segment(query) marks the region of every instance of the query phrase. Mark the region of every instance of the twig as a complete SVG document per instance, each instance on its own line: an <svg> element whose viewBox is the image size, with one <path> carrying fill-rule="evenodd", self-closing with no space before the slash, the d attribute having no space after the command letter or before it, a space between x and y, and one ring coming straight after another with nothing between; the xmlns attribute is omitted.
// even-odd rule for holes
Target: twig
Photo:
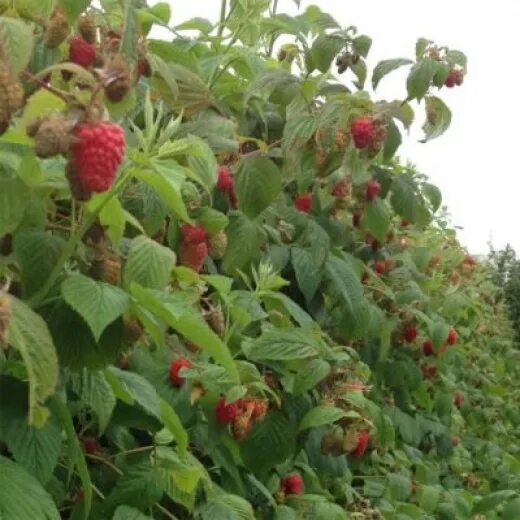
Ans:
<svg viewBox="0 0 520 520"><path fill-rule="evenodd" d="M154 506L160 511L168 518L171 520L179 520L176 516L171 513L159 503L155 503Z"/></svg>

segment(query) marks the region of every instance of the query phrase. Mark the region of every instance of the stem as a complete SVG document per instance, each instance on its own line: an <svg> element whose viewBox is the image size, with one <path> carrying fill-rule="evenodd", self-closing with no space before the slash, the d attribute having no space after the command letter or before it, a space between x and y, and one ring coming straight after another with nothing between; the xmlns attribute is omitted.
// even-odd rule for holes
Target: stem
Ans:
<svg viewBox="0 0 520 520"><path fill-rule="evenodd" d="M82 225L76 233L71 234L67 243L45 283L41 288L28 302L30 306L34 308L39 306L45 299L48 293L55 283L65 264L73 254L83 237L88 231L94 223L100 213L110 200L120 192L130 174L127 169L113 187L110 193L100 205L90 214L87 217Z"/></svg>
<svg viewBox="0 0 520 520"><path fill-rule="evenodd" d="M122 471L113 464L104 458L93 454L86 454L85 457L89 459L97 461L105 465L110 468L120 476L124 474Z"/></svg>
<svg viewBox="0 0 520 520"><path fill-rule="evenodd" d="M45 89L64 101L67 104L71 103L72 97L70 94L55 88L52 86L46 83L42 80L34 76L30 73L26 71L23 71L22 74L27 80L35 83L41 88Z"/></svg>
<svg viewBox="0 0 520 520"><path fill-rule="evenodd" d="M153 446L147 446L133 449L125 451L120 452L112 456L113 458L118 457L124 455L124 456L149 451L155 450L155 446L151 445Z"/></svg>
<svg viewBox="0 0 520 520"><path fill-rule="evenodd" d="M220 20L218 30L218 36L221 37L223 33L225 21L226 20L227 0L221 0Z"/></svg>
<svg viewBox="0 0 520 520"><path fill-rule="evenodd" d="M272 56L273 49L275 41L275 39L274 35L273 35L270 40L268 51L268 57ZM276 15L278 4L278 0L274 0L273 5L272 14L271 12L271 17L273 17Z"/></svg>
<svg viewBox="0 0 520 520"><path fill-rule="evenodd" d="M168 518L171 520L178 520L178 518L171 513L159 503L155 503L154 506L160 511Z"/></svg>

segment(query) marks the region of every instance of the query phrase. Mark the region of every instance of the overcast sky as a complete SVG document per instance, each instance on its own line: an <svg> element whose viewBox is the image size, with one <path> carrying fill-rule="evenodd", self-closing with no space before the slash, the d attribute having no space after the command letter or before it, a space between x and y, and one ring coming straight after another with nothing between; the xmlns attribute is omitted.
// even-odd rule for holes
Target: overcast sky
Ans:
<svg viewBox="0 0 520 520"><path fill-rule="evenodd" d="M463 87L441 90L441 96L453 111L452 125L445 135L427 144L418 143L419 133L412 133L399 152L402 157L412 161L440 187L455 225L463 227L459 234L461 240L473 254L486 253L490 239L497 248L510 242L520 254L520 201L518 192L520 174L514 156L519 147L520 107L517 94L520 76L518 38L520 18L520 0L496 0L492 3L449 0L426 1L422 0L366 0L362 1L336 0L302 0L301 10L312 3L333 15L342 26L356 25L359 31L372 37L374 41L370 57L372 66L381 59L400 57L414 57L414 47L417 37L425 37L443 45L464 51L469 58L468 73ZM195 16L218 20L220 0L169 0L172 7L172 26ZM383 80L377 92L378 97L389 99L405 97L405 73L397 72ZM279 12L298 13L294 0L279 0Z"/></svg>

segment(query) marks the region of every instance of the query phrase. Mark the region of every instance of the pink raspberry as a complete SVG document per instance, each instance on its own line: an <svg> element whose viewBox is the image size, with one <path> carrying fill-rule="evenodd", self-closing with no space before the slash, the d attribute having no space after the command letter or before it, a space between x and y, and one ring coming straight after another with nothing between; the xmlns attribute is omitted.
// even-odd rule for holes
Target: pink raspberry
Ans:
<svg viewBox="0 0 520 520"><path fill-rule="evenodd" d="M184 243L197 244L207 241L207 233L205 229L201 226L193 226L185 223L181 225L180 229Z"/></svg>
<svg viewBox="0 0 520 520"><path fill-rule="evenodd" d="M295 206L298 210L299 211L304 213L308 213L311 211L312 207L312 194L310 193L306 193L299 196L295 199Z"/></svg>
<svg viewBox="0 0 520 520"><path fill-rule="evenodd" d="M371 181L367 183L366 189L365 196L368 201L372 201L377 197L379 193L381 188L380 184L376 181Z"/></svg>
<svg viewBox="0 0 520 520"><path fill-rule="evenodd" d="M179 358L172 361L170 365L169 373L169 377L172 385L177 386L181 386L185 383L185 378L179 375L179 372L184 368L192 368L192 363L189 359L185 358Z"/></svg>
<svg viewBox="0 0 520 520"><path fill-rule="evenodd" d="M361 149L367 148L374 142L375 132L375 126L372 117L366 116L360 116L352 119L350 130L356 148Z"/></svg>
<svg viewBox="0 0 520 520"><path fill-rule="evenodd" d="M241 406L240 401L236 401L228 405L224 396L221 396L217 402L215 408L215 412L217 420L220 424L224 425L229 424L234 422L238 415L239 410Z"/></svg>
<svg viewBox="0 0 520 520"><path fill-rule="evenodd" d="M298 495L303 493L303 480L301 476L297 473L282 479L281 486L285 493L286 494L294 494Z"/></svg>
<svg viewBox="0 0 520 520"><path fill-rule="evenodd" d="M93 62L95 58L96 54L96 50L94 46L86 42L83 38L79 37L75 37L70 40L69 53L69 61L85 68L88 68Z"/></svg>
<svg viewBox="0 0 520 520"><path fill-rule="evenodd" d="M73 132L73 142L71 148L73 160L79 172L79 179L83 188L89 192L103 192L108 190L111 186L123 157L125 149L125 141L123 129L118 125L108 122L99 123L81 123L76 126Z"/></svg>

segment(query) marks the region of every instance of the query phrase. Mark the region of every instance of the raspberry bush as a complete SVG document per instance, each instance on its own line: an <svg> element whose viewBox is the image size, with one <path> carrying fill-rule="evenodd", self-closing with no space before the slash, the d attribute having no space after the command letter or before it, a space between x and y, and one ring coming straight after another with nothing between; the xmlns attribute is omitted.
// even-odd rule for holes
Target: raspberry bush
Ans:
<svg viewBox="0 0 520 520"><path fill-rule="evenodd" d="M520 519L520 464L517 408L518 354L495 272L463 250L450 226L439 191L421 172L395 155L414 121L422 121L425 142L442 135L452 115L445 101L454 86L464 87L467 60L462 52L420 38L412 58L385 59L368 71L371 38L312 5L291 18L267 0L224 0L219 22L196 18L172 28L168 3L122 2L5 2L0 1L0 514L5 520L242 519ZM376 88L386 75L403 66L410 70L400 99L381 99ZM171 27L171 40L154 40L152 26Z"/></svg>

